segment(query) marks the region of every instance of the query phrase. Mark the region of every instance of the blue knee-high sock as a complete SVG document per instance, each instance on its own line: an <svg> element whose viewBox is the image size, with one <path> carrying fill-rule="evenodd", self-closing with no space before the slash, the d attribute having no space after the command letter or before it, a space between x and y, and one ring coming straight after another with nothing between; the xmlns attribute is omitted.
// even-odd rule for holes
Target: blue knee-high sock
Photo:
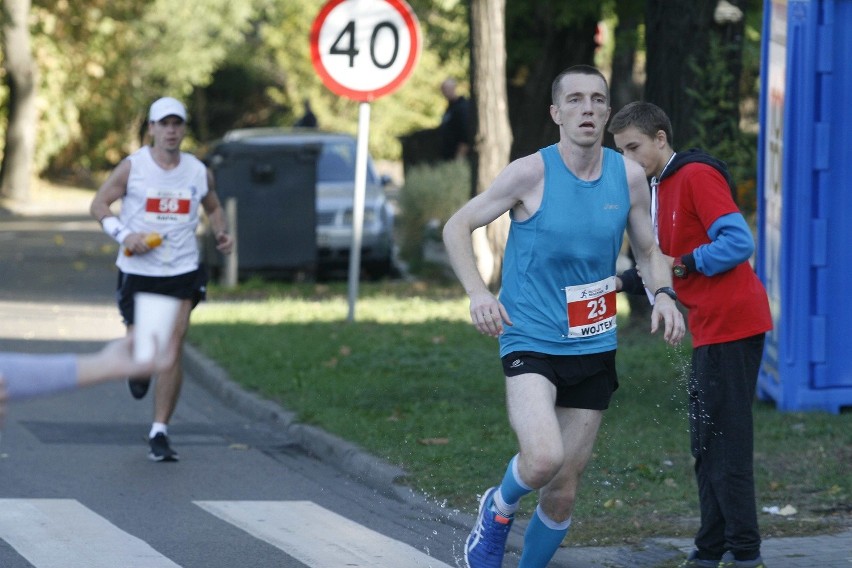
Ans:
<svg viewBox="0 0 852 568"><path fill-rule="evenodd" d="M510 461L500 486L494 496L495 505L500 512L510 516L517 510L519 500L524 496L532 492L532 488L526 485L519 477L517 462L518 457L516 454Z"/></svg>
<svg viewBox="0 0 852 568"><path fill-rule="evenodd" d="M518 568L545 568L548 564L564 539L571 524L571 518L561 523L551 520L542 510L539 504L525 532L523 551Z"/></svg>

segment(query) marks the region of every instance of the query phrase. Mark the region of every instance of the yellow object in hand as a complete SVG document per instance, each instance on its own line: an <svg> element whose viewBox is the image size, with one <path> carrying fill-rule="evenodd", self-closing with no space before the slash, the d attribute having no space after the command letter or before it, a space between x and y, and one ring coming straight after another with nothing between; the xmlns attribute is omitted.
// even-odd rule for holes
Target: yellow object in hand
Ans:
<svg viewBox="0 0 852 568"><path fill-rule="evenodd" d="M153 232L146 235L144 239L145 243L151 248L155 248L161 245L163 241L163 237L157 232ZM124 254L127 256L132 256L133 252L129 249L125 248Z"/></svg>

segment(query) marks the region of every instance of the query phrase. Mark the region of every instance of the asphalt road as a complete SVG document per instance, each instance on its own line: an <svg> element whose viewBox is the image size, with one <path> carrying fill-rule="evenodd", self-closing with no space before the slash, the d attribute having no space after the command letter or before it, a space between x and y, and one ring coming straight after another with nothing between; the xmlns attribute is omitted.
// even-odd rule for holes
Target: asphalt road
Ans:
<svg viewBox="0 0 852 568"><path fill-rule="evenodd" d="M460 566L460 545L468 531L454 515L424 501L422 505L354 479L345 470L317 459L288 428L275 421L248 416L210 392L189 376L170 430L172 442L182 457L179 463L150 463L145 438L151 421L152 400L133 401L122 381L68 394L9 405L0 443L0 565L4 568L105 568L179 566L187 568L368 566L372 567ZM84 216L15 218L0 216L0 348L5 351L45 352L94 351L102 341L124 334L113 300L115 249L94 223Z"/></svg>

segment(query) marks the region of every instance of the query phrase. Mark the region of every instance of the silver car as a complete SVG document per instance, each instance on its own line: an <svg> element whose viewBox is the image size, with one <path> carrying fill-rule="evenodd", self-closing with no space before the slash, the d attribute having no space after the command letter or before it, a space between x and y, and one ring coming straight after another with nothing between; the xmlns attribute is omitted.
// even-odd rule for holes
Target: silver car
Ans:
<svg viewBox="0 0 852 568"><path fill-rule="evenodd" d="M317 270L324 271L348 267L353 231L352 226L356 155L356 139L349 134L324 132L310 129L251 128L230 131L222 139L222 145L238 141L243 147L257 145L259 150L271 147L319 148L316 163L315 210L315 227ZM377 278L391 274L394 270L393 250L394 212L385 190L390 178L380 176L376 173L372 159L368 157L361 255L361 266L369 276ZM216 149L214 148L207 161L216 172Z"/></svg>

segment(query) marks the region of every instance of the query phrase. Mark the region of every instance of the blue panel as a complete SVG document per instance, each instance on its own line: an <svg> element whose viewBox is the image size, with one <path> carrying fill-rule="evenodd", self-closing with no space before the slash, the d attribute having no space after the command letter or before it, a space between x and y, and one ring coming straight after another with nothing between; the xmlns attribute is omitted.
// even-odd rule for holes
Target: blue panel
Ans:
<svg viewBox="0 0 852 568"><path fill-rule="evenodd" d="M762 54L758 180L758 245L757 270L768 289L776 329L769 335L758 382L759 397L774 400L779 410L825 410L833 413L852 406L852 344L848 327L852 317L852 295L839 293L838 284L852 279L852 212L852 113L849 106L852 89L852 32L852 0L777 0L765 3ZM784 53L783 88L778 88L778 53ZM773 168L780 164L780 175ZM773 155L773 145L780 150ZM766 77L774 72L775 80Z"/></svg>
<svg viewBox="0 0 852 568"><path fill-rule="evenodd" d="M829 164L827 187L827 271L830 275L817 292L828 297L826 315L827 371L824 377L814 377L814 384L825 389L844 406L852 405L852 345L850 339L849 322L852 317L852 299L837 289L836 284L852 277L852 224L848 221L852 216L852 129L852 115L849 111L852 91L852 27L852 0L835 0L826 4L826 23L832 27L830 51L834 66L830 69L831 82L830 99L831 108L826 110L826 119L831 121L828 146Z"/></svg>
<svg viewBox="0 0 852 568"><path fill-rule="evenodd" d="M821 122L814 125L814 147L813 159L811 167L817 170L827 169L829 167L830 141L830 135L831 129L829 124L825 122ZM828 105L820 105L821 109ZM825 86L826 80L821 83Z"/></svg>
<svg viewBox="0 0 852 568"><path fill-rule="evenodd" d="M817 363L821 363L825 362L826 358L825 346L826 342L825 338L826 334L826 318L823 316L812 316L809 327L810 345L810 354L811 352L810 362Z"/></svg>
<svg viewBox="0 0 852 568"><path fill-rule="evenodd" d="M825 219L815 219L812 223L812 251L810 256L811 260L811 265L815 267L825 266L826 262L827 230L827 224Z"/></svg>

